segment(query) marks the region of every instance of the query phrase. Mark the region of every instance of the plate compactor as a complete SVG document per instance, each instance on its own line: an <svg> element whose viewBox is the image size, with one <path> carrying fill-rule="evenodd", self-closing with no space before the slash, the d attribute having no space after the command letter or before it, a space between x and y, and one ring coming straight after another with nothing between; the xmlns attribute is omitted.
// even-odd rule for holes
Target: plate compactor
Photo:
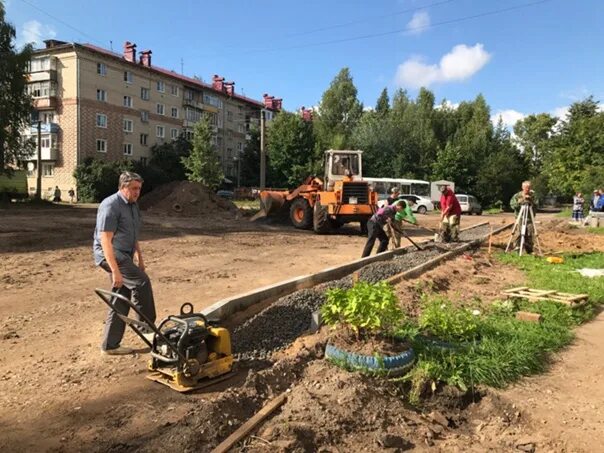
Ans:
<svg viewBox="0 0 604 453"><path fill-rule="evenodd" d="M150 348L151 359L148 364L149 373L146 378L166 385L180 392L186 392L205 387L232 376L233 357L231 351L230 333L227 329L217 326L200 313L195 313L192 303L186 303L181 306L180 315L170 315L156 326L127 298L119 293L95 288L96 293ZM120 300L137 314L137 320L120 313L114 304Z"/></svg>

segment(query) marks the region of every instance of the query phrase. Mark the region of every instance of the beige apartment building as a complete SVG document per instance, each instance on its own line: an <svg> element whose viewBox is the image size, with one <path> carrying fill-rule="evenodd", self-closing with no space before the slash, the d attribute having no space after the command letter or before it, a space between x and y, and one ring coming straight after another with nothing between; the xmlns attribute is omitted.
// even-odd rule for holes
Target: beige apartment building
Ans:
<svg viewBox="0 0 604 453"><path fill-rule="evenodd" d="M226 176L230 181L237 182L239 158L245 147L247 133L251 127L259 125L261 114L268 121L281 109L282 101L266 94L261 102L235 93L235 84L215 74L210 84L152 65L152 52L148 49L137 55L136 44L125 42L123 54L119 54L91 45L48 40L44 49L35 51L30 66L28 87L41 123L41 163L43 196L47 196L58 186L66 200L68 189L78 190L73 174L75 167L89 157L113 161L123 159L145 160L149 158L151 147L178 138L181 134L191 139L194 124L205 114L209 116L215 132L214 142ZM36 181L36 155L27 163L29 193L35 193ZM29 133L37 140L37 125L32 127Z"/></svg>

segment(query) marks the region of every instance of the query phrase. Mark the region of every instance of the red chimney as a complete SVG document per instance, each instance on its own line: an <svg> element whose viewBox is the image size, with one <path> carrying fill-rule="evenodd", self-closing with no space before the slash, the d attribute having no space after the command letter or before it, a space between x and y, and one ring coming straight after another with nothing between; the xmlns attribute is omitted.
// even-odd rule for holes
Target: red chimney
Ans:
<svg viewBox="0 0 604 453"><path fill-rule="evenodd" d="M277 111L281 111L282 107L282 98L277 98L279 99L274 99L273 104L273 109Z"/></svg>
<svg viewBox="0 0 604 453"><path fill-rule="evenodd" d="M224 91L224 82L225 78L215 74L212 79L212 88L218 91Z"/></svg>
<svg viewBox="0 0 604 453"><path fill-rule="evenodd" d="M312 121L313 113L312 109L306 109L303 105L300 109L300 113L303 120L307 122Z"/></svg>
<svg viewBox="0 0 604 453"><path fill-rule="evenodd" d="M126 41L124 44L124 50L123 55L124 57L127 61L135 63L136 61L136 44Z"/></svg>
<svg viewBox="0 0 604 453"><path fill-rule="evenodd" d="M141 51L140 60L140 64L147 67L151 67L151 57L152 51L150 50L143 50L145 51Z"/></svg>
<svg viewBox="0 0 604 453"><path fill-rule="evenodd" d="M269 109L273 109L273 106L274 96L269 96L266 92L264 95L263 93L264 104L265 108Z"/></svg>
<svg viewBox="0 0 604 453"><path fill-rule="evenodd" d="M224 82L224 87L227 94L227 95L232 97L234 94L234 88L235 82L231 81L229 82Z"/></svg>

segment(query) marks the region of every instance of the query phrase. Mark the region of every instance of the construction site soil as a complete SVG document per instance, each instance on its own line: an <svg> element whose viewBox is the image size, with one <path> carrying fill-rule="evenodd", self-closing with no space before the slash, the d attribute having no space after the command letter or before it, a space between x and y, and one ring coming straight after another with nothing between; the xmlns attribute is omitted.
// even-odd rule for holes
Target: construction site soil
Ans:
<svg viewBox="0 0 604 453"><path fill-rule="evenodd" d="M483 389L467 394L448 387L426 396L419 408L406 404L406 386L339 370L323 360L324 345L331 333L324 328L312 336L306 333L311 312L320 304L324 293L315 288L292 294L231 328L236 350L242 359L233 378L186 396L144 378L146 354L106 359L99 354L98 345L105 310L91 289L108 286L107 275L93 266L90 249L95 207L53 207L49 209L9 209L0 211L0 347L0 451L209 451L275 396L288 391L286 404L236 446L235 451L381 451L385 450L494 451L597 451L593 442L602 428L604 341L598 330L602 317L578 330L578 341L561 355L548 374L531 378L502 392ZM157 214L153 209L144 213L143 249L154 288L160 317L177 312L182 302L192 301L199 310L217 300L272 283L357 259L364 243L354 226L343 228L339 235L318 236L283 226L250 224L236 215L221 224ZM433 291L461 297L495 298L501 289L522 283L522 273L497 263L483 251L465 254L415 279L395 286L402 305L412 313L423 291ZM542 242L547 251L604 249L602 236L587 235L584 231L547 229L548 218L542 218ZM496 226L511 220L509 215L490 217L463 217L463 226L489 219ZM360 277L371 280L384 270L367 266ZM437 216L420 216L420 222L429 227L437 226ZM416 252L409 252L406 264L391 270L399 272L412 266ZM495 248L505 244L508 234L504 233L494 240ZM409 234L416 239L431 235L412 228ZM123 344L140 344L130 332ZM324 285L348 285L343 281Z"/></svg>

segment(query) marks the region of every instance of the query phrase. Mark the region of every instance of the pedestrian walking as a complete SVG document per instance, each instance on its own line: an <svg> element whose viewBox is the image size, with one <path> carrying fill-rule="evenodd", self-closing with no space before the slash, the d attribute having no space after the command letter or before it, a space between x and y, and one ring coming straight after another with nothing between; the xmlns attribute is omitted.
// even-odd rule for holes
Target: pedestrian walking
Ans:
<svg viewBox="0 0 604 453"><path fill-rule="evenodd" d="M58 186L55 186L52 202L61 202L61 191Z"/></svg>
<svg viewBox="0 0 604 453"><path fill-rule="evenodd" d="M73 204L75 201L75 192L73 188L70 188L69 192L68 190L68 195L70 199L70 204Z"/></svg>

